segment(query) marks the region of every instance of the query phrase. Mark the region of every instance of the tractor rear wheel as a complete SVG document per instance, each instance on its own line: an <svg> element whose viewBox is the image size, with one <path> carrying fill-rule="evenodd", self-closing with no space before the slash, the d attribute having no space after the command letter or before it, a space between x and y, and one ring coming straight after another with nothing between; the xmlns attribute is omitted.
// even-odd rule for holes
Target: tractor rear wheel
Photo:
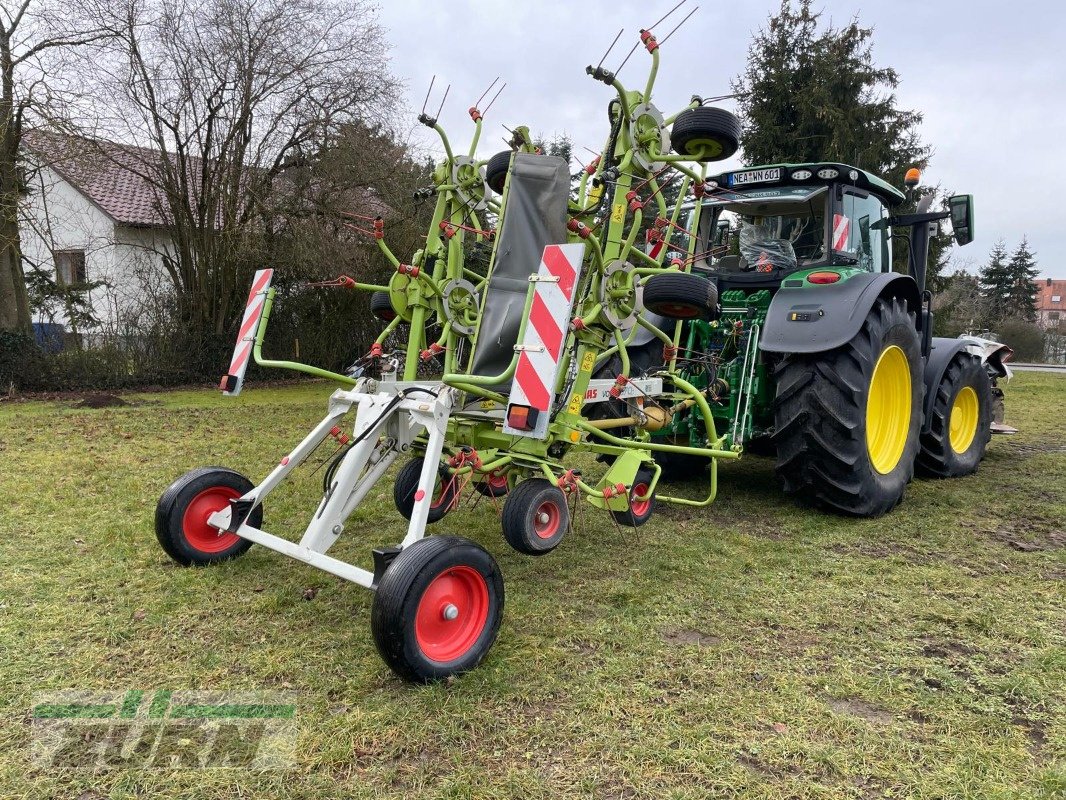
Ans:
<svg viewBox="0 0 1066 800"><path fill-rule="evenodd" d="M916 467L920 473L927 476L944 478L964 476L976 471L991 437L993 399L990 379L979 358L966 352L960 352L953 357L938 385L931 409L928 432L921 435Z"/></svg>
<svg viewBox="0 0 1066 800"><path fill-rule="evenodd" d="M502 195L513 152L514 151L508 150L496 154L489 159L486 165L486 181L490 189L496 193Z"/></svg>
<svg viewBox="0 0 1066 800"><path fill-rule="evenodd" d="M923 381L919 339L914 316L899 298L878 298L858 333L846 345L826 353L788 355L776 371L775 418L778 474L787 493L840 513L865 517L882 515L898 504L913 473L922 414Z"/></svg>
<svg viewBox="0 0 1066 800"><path fill-rule="evenodd" d="M733 155L739 147L741 132L741 123L735 115L723 109L702 106L682 111L673 123L671 131L671 146L674 151L698 161L710 162L723 160Z"/></svg>
<svg viewBox="0 0 1066 800"><path fill-rule="evenodd" d="M419 540L402 550L385 571L376 587L371 616L371 631L378 650L386 664L400 677L409 681L424 682L446 678L471 669L479 663L496 640L504 604L504 585L497 563L487 551L475 543L461 537L435 536Z"/></svg>

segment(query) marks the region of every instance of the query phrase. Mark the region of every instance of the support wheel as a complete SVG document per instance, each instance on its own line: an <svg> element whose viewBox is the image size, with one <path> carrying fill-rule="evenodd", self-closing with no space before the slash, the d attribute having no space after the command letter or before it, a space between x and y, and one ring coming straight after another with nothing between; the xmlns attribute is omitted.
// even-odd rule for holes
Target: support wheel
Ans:
<svg viewBox="0 0 1066 800"><path fill-rule="evenodd" d="M157 504L155 526L157 538L164 551L177 562L185 566L197 566L215 563L240 556L250 548L252 542L233 533L220 532L206 522L213 513L228 507L230 499L237 499L255 487L250 480L235 471L219 467L207 467L190 471L179 478L166 489ZM248 523L254 527L262 527L263 507L258 505L248 517Z"/></svg>
<svg viewBox="0 0 1066 800"><path fill-rule="evenodd" d="M504 602L504 585L498 566L490 554L477 544L460 537L435 536L419 540L402 550L385 571L376 588L372 609L371 630L377 648L385 663L401 678L418 683L438 680L470 670L480 662L495 641L501 620Z"/></svg>
<svg viewBox="0 0 1066 800"><path fill-rule="evenodd" d="M496 154L490 158L486 164L486 181L490 189L494 192L502 195L511 161L513 151L507 150Z"/></svg>
<svg viewBox="0 0 1066 800"><path fill-rule="evenodd" d="M645 309L670 319L716 319L719 313L717 288L713 282L701 276L688 273L664 273L652 276L644 284L643 301Z"/></svg>
<svg viewBox="0 0 1066 800"><path fill-rule="evenodd" d="M879 516L897 506L913 473L922 413L923 381L919 340L914 315L900 298L877 299L860 330L848 344L827 353L788 355L776 371L775 428L774 442L778 450L776 470L787 492L840 513L864 517Z"/></svg>
<svg viewBox="0 0 1066 800"><path fill-rule="evenodd" d="M477 481L474 483L474 487L481 495L492 498L497 498L505 496L509 491L510 487L506 473L493 472L487 476L485 480Z"/></svg>
<svg viewBox="0 0 1066 800"><path fill-rule="evenodd" d="M964 476L976 472L990 439L993 410L993 395L989 377L979 358L961 351L952 358L937 388L930 415L930 431L922 434L916 466L920 473L927 476L944 478Z"/></svg>
<svg viewBox="0 0 1066 800"><path fill-rule="evenodd" d="M735 115L723 109L700 106L680 113L674 122L671 131L671 146L675 152L690 157L694 160L710 162L723 160L733 155L738 150L741 134L741 123Z"/></svg>
<svg viewBox="0 0 1066 800"><path fill-rule="evenodd" d="M518 552L536 556L545 554L557 547L569 528L570 518L566 497L562 490L544 478L532 478L521 482L511 491L504 505L502 519L502 527L505 540Z"/></svg>
<svg viewBox="0 0 1066 800"><path fill-rule="evenodd" d="M412 515L424 459L417 458L410 461L402 467L395 480L393 490L395 506L403 517L409 520ZM458 488L457 484L442 466L434 486L434 495L426 523L435 523L444 517L450 510L456 499Z"/></svg>
<svg viewBox="0 0 1066 800"><path fill-rule="evenodd" d="M376 291L371 294L370 301L370 310L374 317L386 322L390 322L396 318L397 314L392 305L389 292L383 291Z"/></svg>
<svg viewBox="0 0 1066 800"><path fill-rule="evenodd" d="M634 498L647 494L654 474L649 470L640 469L637 474L629 494L629 508L624 511L612 511L613 518L621 525L634 528L642 526L652 516L656 503L654 495L644 500L638 500Z"/></svg>

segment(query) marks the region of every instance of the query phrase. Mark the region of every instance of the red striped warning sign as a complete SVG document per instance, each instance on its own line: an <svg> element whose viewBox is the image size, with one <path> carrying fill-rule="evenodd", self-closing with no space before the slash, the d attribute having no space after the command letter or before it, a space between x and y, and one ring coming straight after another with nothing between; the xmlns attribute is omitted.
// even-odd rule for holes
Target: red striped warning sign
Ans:
<svg viewBox="0 0 1066 800"><path fill-rule="evenodd" d="M833 250L841 251L845 251L849 249L848 244L850 225L850 220L847 216L840 214L834 214L833 239Z"/></svg>
<svg viewBox="0 0 1066 800"><path fill-rule="evenodd" d="M239 331L233 356L227 374L223 377L220 387L225 395L234 396L239 394L243 386L244 377L251 355L259 322L261 318L266 296L272 279L273 269L263 269L255 273Z"/></svg>
<svg viewBox="0 0 1066 800"><path fill-rule="evenodd" d="M509 398L507 419L504 428L507 433L542 438L546 436L552 399L564 342L574 301L574 290L580 273L585 243L572 243L560 245L549 245L544 248L538 272L529 278L535 285L529 317L522 340L517 346L519 357L514 380Z"/></svg>

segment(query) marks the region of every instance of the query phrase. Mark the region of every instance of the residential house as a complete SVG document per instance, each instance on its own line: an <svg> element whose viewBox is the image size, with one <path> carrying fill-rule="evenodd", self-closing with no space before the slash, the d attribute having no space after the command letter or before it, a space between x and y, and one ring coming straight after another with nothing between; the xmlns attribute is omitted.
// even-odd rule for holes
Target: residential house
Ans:
<svg viewBox="0 0 1066 800"><path fill-rule="evenodd" d="M1040 327L1046 329L1056 328L1066 323L1066 280L1058 280L1048 278L1035 281L1037 322Z"/></svg>

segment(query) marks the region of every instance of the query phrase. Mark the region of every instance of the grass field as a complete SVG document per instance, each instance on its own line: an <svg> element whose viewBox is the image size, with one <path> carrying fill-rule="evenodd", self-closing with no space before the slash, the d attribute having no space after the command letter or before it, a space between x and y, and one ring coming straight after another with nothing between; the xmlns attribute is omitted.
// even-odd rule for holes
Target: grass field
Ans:
<svg viewBox="0 0 1066 800"><path fill-rule="evenodd" d="M234 401L207 390L128 396L125 408L78 409L70 402L0 402L0 798L205 798L466 797L1066 798L1066 377L1024 372L1008 386L1008 421L1022 430L1015 438L996 438L978 475L950 482L915 481L898 511L879 520L854 521L799 508L778 493L769 460L753 458L721 467L719 500L709 509L664 508L642 529L620 531L600 513L583 513L578 532L547 558L530 559L506 548L491 504L460 508L435 528L472 537L495 553L506 579L507 601L501 637L480 668L455 682L419 688L401 684L382 666L369 635L370 593L260 547L222 567L183 570L170 562L155 542L151 520L159 492L176 476L194 466L224 462L257 480L324 411L325 385L250 390ZM299 692L297 768L289 771L203 770L38 770L28 760L33 694L63 689L284 689ZM334 550L367 564L370 548L399 540L403 529L384 481ZM266 506L266 529L298 536L317 497L318 476L305 475Z"/></svg>

